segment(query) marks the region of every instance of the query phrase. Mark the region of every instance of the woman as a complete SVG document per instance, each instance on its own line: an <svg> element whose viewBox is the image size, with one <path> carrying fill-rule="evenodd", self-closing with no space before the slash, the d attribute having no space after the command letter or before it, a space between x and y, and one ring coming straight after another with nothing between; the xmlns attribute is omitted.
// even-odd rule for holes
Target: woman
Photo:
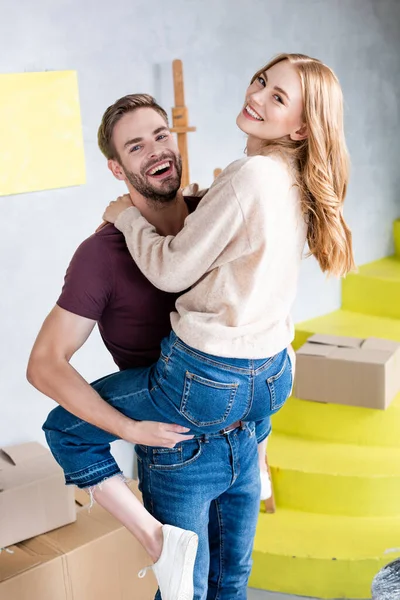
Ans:
<svg viewBox="0 0 400 600"><path fill-rule="evenodd" d="M256 421L262 457L271 417L286 401L292 386L292 365L287 349L293 337L293 327L290 317L305 240L324 272L342 276L354 267L350 232L343 219L342 208L348 182L348 161L343 130L342 95L338 81L330 69L317 60L300 55L279 55L254 76L246 94L244 106L237 119L237 124L248 136L247 157L232 164L218 178L192 215L187 217L183 230L175 236L160 237L126 197L111 204L104 216L125 234L128 247L139 267L152 283L164 290L174 292L190 289L179 298L172 316L172 334L163 341L161 359L144 375L141 370L141 392L146 381L146 403L165 420L188 426L195 435L211 434L243 421ZM139 539L141 527L159 533L161 526L130 499L114 467L101 478L110 477L104 485L97 487L98 480L85 480L84 486L92 486L95 499L124 522ZM160 565L175 564L179 555L182 575L170 597L185 599L192 596L192 577L197 537L191 532L185 532L176 539L169 528L164 530L154 571L159 578ZM107 400L121 393L121 387L133 390L128 414L139 421L149 417L142 405L135 405L138 377L135 371L127 371L105 379L97 390ZM70 436L66 428L57 429L47 422L49 446L55 446L57 459L63 466L62 445L68 448L70 463L77 431ZM108 460L107 449L99 447L99 465ZM82 479L77 478L76 483L83 486ZM82 471L81 455L78 463Z"/></svg>

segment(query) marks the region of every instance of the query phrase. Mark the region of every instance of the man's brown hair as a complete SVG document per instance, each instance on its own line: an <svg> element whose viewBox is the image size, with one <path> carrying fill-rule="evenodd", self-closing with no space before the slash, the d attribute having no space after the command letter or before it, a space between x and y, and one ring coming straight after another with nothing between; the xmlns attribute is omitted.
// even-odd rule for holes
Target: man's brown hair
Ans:
<svg viewBox="0 0 400 600"><path fill-rule="evenodd" d="M116 150L112 140L112 136L115 125L124 115L128 113L144 107L151 108L161 115L168 126L168 117L165 111L156 101L153 97L147 94L131 94L123 97L118 100L107 109L104 114L98 132L98 144L101 151L107 159L115 159L120 161L120 158Z"/></svg>

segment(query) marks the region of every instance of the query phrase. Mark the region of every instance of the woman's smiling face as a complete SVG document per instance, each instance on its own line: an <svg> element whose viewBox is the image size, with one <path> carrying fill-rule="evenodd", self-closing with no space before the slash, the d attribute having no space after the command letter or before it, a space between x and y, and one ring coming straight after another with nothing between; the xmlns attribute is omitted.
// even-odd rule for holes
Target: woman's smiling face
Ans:
<svg viewBox="0 0 400 600"><path fill-rule="evenodd" d="M250 138L255 138L259 140L274 140L289 137L295 141L306 138L303 116L303 93L300 78L294 66L287 60L283 60L258 76L246 91L245 104L237 119L237 124L241 130L248 134Z"/></svg>

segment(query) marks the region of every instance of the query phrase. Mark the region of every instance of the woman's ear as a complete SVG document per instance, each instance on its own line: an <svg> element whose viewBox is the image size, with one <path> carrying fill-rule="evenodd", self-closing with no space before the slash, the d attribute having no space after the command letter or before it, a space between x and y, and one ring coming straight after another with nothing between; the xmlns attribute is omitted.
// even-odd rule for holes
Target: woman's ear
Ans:
<svg viewBox="0 0 400 600"><path fill-rule="evenodd" d="M299 129L291 134L290 133L290 138L294 141L298 141L306 139L308 136L308 132L307 125L303 123L303 126Z"/></svg>
<svg viewBox="0 0 400 600"><path fill-rule="evenodd" d="M117 161L113 159L109 159L107 164L109 169L117 180L125 181L126 177L124 172L121 166Z"/></svg>

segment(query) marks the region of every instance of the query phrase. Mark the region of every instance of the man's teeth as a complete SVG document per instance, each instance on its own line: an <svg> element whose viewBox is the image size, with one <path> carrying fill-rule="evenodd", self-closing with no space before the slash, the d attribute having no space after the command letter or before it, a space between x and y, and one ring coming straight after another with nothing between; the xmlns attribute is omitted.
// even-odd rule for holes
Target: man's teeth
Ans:
<svg viewBox="0 0 400 600"><path fill-rule="evenodd" d="M170 166L170 162L167 161L167 162L161 164L157 166L149 172L150 175L154 175L158 172L162 170L168 169Z"/></svg>
<svg viewBox="0 0 400 600"><path fill-rule="evenodd" d="M261 121L264 120L248 105L246 105L245 109L248 114L254 118Z"/></svg>

